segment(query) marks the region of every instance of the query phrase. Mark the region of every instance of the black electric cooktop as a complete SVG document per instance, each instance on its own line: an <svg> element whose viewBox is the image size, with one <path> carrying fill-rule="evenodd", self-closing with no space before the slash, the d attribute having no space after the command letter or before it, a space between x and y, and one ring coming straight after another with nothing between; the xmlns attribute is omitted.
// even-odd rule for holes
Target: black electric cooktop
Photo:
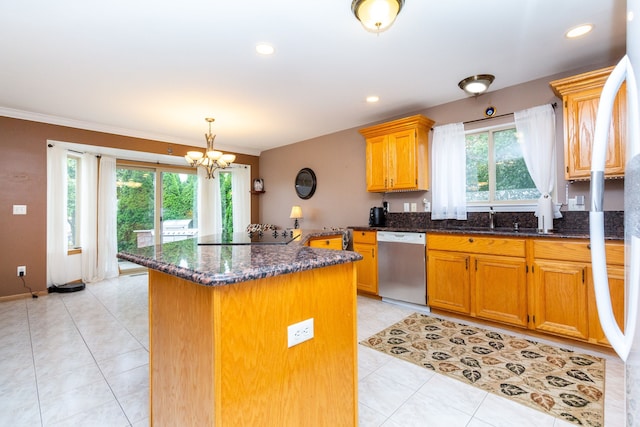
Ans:
<svg viewBox="0 0 640 427"><path fill-rule="evenodd" d="M241 232L231 233L222 233L203 236L198 238L198 245L251 245L268 244L273 245L280 244L285 245L298 238L301 234L301 230L277 230L275 231L269 231L261 233L256 232L252 233Z"/></svg>

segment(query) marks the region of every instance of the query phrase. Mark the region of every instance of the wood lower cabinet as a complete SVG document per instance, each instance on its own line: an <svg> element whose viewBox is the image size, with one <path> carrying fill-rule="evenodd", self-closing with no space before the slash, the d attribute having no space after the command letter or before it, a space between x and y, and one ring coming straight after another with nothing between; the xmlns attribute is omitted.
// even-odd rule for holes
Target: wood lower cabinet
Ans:
<svg viewBox="0 0 640 427"><path fill-rule="evenodd" d="M448 251L433 250L429 249L427 257L427 270L428 274L427 287L427 305L434 308L438 308L464 314L470 314L470 292L469 261L470 257L468 254Z"/></svg>
<svg viewBox="0 0 640 427"><path fill-rule="evenodd" d="M527 326L527 300L525 243L523 239L451 235L437 235L429 234L428 239L428 259L427 263L428 281L427 289L429 306L485 319L521 326Z"/></svg>
<svg viewBox="0 0 640 427"><path fill-rule="evenodd" d="M534 329L555 334L579 339L598 344L609 345L601 328L596 305L591 264L590 246L588 240L558 239L534 239L531 243L532 260L532 299L530 307L532 315L531 321ZM620 242L608 242L605 247L608 267L609 285L614 314L619 326L623 329L624 323L624 244Z"/></svg>
<svg viewBox="0 0 640 427"><path fill-rule="evenodd" d="M619 327L624 331L624 317L625 273L623 265L610 265L607 269L608 274L610 295L612 303L613 312ZM589 324L589 340L595 343L609 345L609 344L600 325L592 279L588 281L588 302ZM592 278L591 267L588 270L588 277Z"/></svg>
<svg viewBox="0 0 640 427"><path fill-rule="evenodd" d="M340 250L344 249L343 248L343 242L342 235L338 235L334 236L330 236L314 237L310 238L307 244L311 247L320 248Z"/></svg>
<svg viewBox="0 0 640 427"><path fill-rule="evenodd" d="M535 298L533 320L535 329L539 330L587 340L589 335L587 305L586 264L564 261L536 260L533 265L534 276Z"/></svg>
<svg viewBox="0 0 640 427"><path fill-rule="evenodd" d="M475 308L475 317L526 327L527 323L526 262L524 258L520 259L514 257L500 256L489 256L484 255L475 257L474 263L473 284Z"/></svg>
<svg viewBox="0 0 640 427"><path fill-rule="evenodd" d="M353 234L353 250L364 257L361 261L356 262L357 276L357 290L375 295L378 293L378 271L377 248L377 231L354 231Z"/></svg>

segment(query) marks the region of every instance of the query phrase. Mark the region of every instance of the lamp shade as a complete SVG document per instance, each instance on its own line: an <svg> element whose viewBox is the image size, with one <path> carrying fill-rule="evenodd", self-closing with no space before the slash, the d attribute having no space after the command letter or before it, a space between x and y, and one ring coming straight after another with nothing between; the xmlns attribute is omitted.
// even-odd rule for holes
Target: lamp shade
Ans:
<svg viewBox="0 0 640 427"><path fill-rule="evenodd" d="M367 31L378 33L386 30L393 24L404 3L404 0L354 0L351 7L354 14Z"/></svg>
<svg viewBox="0 0 640 427"><path fill-rule="evenodd" d="M293 219L303 218L302 213L301 207L296 205L292 207L290 215L290 218Z"/></svg>

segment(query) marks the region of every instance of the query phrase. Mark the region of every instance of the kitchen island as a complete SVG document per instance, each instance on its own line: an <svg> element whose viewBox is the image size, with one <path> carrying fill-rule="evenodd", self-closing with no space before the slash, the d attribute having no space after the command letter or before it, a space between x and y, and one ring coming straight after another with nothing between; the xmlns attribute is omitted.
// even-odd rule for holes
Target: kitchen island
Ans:
<svg viewBox="0 0 640 427"><path fill-rule="evenodd" d="M311 236L322 235L321 231L302 234L289 243L263 244L199 244L196 238L139 249L132 253L120 253L117 257L149 267L150 425L245 426L357 425L357 387L356 274L353 262L362 258L354 252L311 248L304 243ZM314 323L295 332L293 339L314 335L310 340L291 346L287 327L309 319Z"/></svg>

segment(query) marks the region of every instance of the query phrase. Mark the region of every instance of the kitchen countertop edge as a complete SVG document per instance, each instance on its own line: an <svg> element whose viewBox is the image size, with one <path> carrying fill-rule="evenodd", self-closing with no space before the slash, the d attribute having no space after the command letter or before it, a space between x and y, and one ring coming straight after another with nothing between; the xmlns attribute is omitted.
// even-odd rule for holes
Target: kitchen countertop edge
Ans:
<svg viewBox="0 0 640 427"><path fill-rule="evenodd" d="M520 229L517 231L505 228L490 229L464 228L423 228L381 227L358 226L347 227L355 231L378 231L401 232L432 233L449 234L488 235L492 235L510 237L528 237L551 238L580 239L590 239L589 232L575 231L556 231L548 233L539 233L534 229ZM604 240L614 240L612 241L624 240L623 236L606 235Z"/></svg>
<svg viewBox="0 0 640 427"><path fill-rule="evenodd" d="M363 256L352 251L306 247L308 240L314 237L332 236L344 234L347 230L303 230L301 237L286 245L242 245L254 252L248 261L246 257L230 260L231 265L244 263L244 266L221 272L216 272L220 267L207 260L212 259L217 260L224 256L221 252L232 245L198 246L196 238L144 248L135 251L118 253L116 257L205 286L221 286L303 271L361 260ZM178 243L183 251L189 252L198 259L195 266L180 266L181 262L184 257L184 252L177 257L165 256L164 248L176 247ZM252 259L256 254L256 262Z"/></svg>

